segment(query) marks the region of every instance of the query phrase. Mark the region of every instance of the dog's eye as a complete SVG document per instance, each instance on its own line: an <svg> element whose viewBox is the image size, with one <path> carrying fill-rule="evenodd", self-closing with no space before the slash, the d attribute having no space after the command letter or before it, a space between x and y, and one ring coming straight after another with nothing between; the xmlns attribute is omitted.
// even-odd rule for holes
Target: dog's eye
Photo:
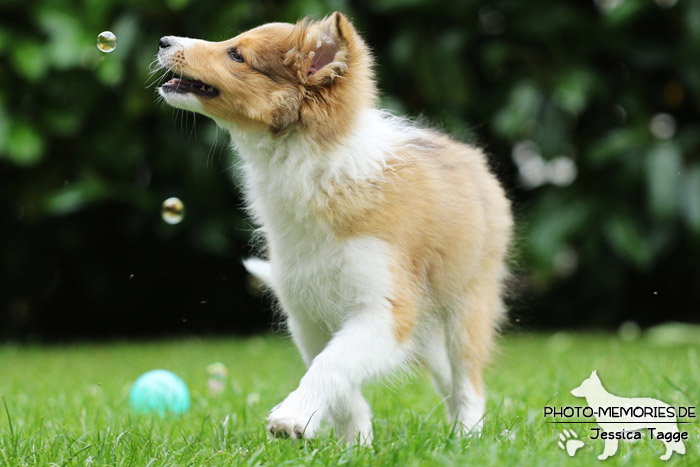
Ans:
<svg viewBox="0 0 700 467"><path fill-rule="evenodd" d="M234 61L239 62L244 62L244 58L243 57L240 53L237 48L232 48L234 49L229 50L229 55Z"/></svg>

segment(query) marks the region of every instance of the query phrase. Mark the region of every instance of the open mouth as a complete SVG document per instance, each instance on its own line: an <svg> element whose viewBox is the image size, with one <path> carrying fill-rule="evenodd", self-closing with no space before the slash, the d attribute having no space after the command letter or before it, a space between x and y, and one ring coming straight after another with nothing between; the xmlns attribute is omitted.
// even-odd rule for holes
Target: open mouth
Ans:
<svg viewBox="0 0 700 467"><path fill-rule="evenodd" d="M166 92L172 92L182 94L191 93L204 98L213 98L219 96L219 90L201 81L188 79L177 78L173 78L161 86L162 90Z"/></svg>

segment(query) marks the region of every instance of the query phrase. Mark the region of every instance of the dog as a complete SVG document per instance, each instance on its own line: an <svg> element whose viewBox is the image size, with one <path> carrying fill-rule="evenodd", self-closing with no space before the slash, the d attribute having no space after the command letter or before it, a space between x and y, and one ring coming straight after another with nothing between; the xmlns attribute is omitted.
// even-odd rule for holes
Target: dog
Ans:
<svg viewBox="0 0 700 467"><path fill-rule="evenodd" d="M270 287L281 307L289 332L308 368L297 388L269 412L267 428L271 437L312 438L327 421L347 443L372 443L371 409L361 393L364 383L410 367L413 362L426 365L458 431L463 434L481 433L485 408L482 373L504 314L503 297L513 225L510 203L481 150L378 109L372 55L346 15L337 12L321 20L304 19L295 24L268 23L220 43L166 35L159 41L158 64L176 75L159 88L159 94L171 106L203 114L231 133L233 149L240 155L246 204L265 241L267 259L251 258L244 262L247 269Z"/></svg>
<svg viewBox="0 0 700 467"><path fill-rule="evenodd" d="M616 453L619 441L622 437L623 432L631 432L647 428L653 438L655 434L664 433L667 437L655 437L661 439L667 449L660 458L667 461L674 452L685 455L685 446L681 439L677 424L673 422L669 422L669 418L651 415L629 416L633 421L624 421L625 416L613 416L609 409L616 408L634 409L639 410L656 408L665 413L672 407L662 401L651 398L629 398L617 396L610 393L604 388L595 369L590 376L570 393L576 397L585 398L588 405L592 410L601 430L612 435L600 436L605 439L604 450L602 454L598 456L598 460L604 460Z"/></svg>

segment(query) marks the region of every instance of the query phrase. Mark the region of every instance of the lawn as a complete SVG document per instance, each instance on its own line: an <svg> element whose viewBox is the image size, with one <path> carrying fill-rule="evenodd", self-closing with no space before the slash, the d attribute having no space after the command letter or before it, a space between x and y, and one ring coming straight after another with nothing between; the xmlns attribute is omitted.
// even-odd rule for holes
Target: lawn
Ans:
<svg viewBox="0 0 700 467"><path fill-rule="evenodd" d="M0 390L5 406L0 405L0 465L151 465L398 465L597 465L604 441L588 439L590 425L549 424L543 416L543 406L586 405L568 393L596 368L608 391L619 395L655 397L673 405L698 406L700 395L700 343L659 344L643 338L623 340L612 334L510 334L502 338L500 351L486 376L489 393L483 437L463 440L451 434L441 402L432 389L429 379L421 372L400 375L368 387L365 392L374 412L375 442L371 448L343 447L328 433L309 441L268 440L263 421L267 411L293 389L303 373L303 365L289 340L280 336L79 344L64 346L0 346ZM183 416L162 418L131 414L127 402L130 385L141 373L154 368L170 369L186 380L192 394L192 408ZM619 452L604 464L666 465L657 458L665 451L662 443L646 438L640 442L620 443ZM675 453L667 465L700 465L700 427L695 423L680 426L689 433L684 457ZM208 395L206 365L221 360L229 369L229 385L219 397ZM585 444L572 458L557 446L559 432L565 428L574 429Z"/></svg>

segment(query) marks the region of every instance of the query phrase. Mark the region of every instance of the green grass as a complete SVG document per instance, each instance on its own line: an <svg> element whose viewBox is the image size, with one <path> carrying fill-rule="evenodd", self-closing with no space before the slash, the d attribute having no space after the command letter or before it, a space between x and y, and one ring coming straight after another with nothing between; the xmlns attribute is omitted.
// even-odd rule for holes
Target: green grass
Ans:
<svg viewBox="0 0 700 467"><path fill-rule="evenodd" d="M268 410L293 389L303 373L303 366L290 341L279 337L257 337L246 339L196 339L143 343L128 342L47 347L0 346L0 391L6 407L0 405L0 465L132 465L136 466L197 465L595 465L604 442L587 438L589 425L553 425L543 418L544 405L585 405L567 392L596 369L609 390L619 395L655 397L674 405L697 406L700 394L700 345L655 346L644 340L625 342L608 335L559 335L515 335L502 338L500 352L486 376L489 395L483 437L465 440L452 435L441 403L424 374L416 372L370 386L365 392L374 412L375 443L371 448L344 447L327 433L308 441L268 440L263 421ZM143 371L162 367L178 373L188 384L192 394L192 408L185 416L161 418L135 415L129 412L127 400L130 385ZM674 455L668 463L657 460L664 450L662 442L645 439L636 443L621 443L618 454L606 461L606 465L697 465L700 460L700 429L696 423L682 426L690 435L685 456ZM207 364L221 360L230 370L230 384L223 396L211 397L206 392ZM560 428L574 428L586 445L572 459L556 446Z"/></svg>

